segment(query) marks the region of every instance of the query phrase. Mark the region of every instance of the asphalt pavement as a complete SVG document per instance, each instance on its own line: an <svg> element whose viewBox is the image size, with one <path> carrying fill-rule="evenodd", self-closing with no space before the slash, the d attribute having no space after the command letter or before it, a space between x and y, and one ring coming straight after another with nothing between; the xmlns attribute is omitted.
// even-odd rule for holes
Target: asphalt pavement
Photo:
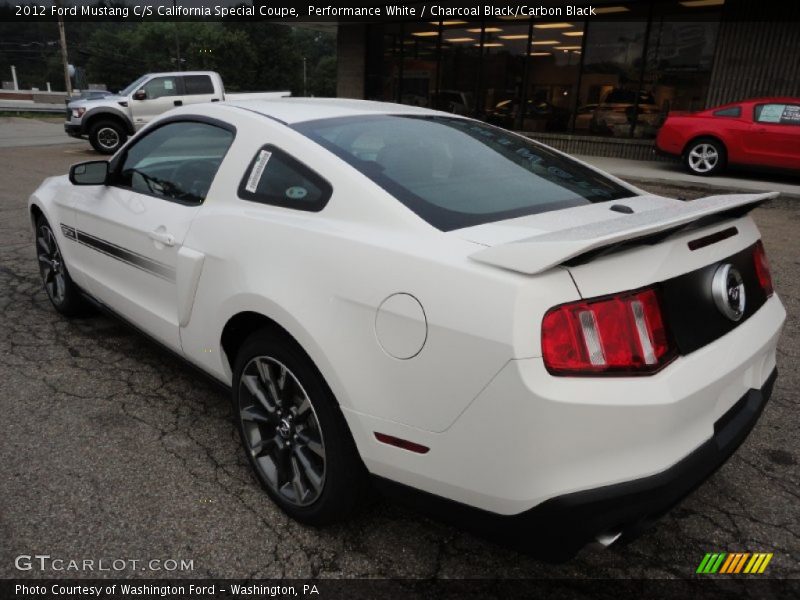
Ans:
<svg viewBox="0 0 800 600"><path fill-rule="evenodd" d="M83 144L87 142L67 136L64 131L64 121L63 117L24 118L18 117L0 117L0 148L12 148L36 146L44 146L70 144Z"/></svg>
<svg viewBox="0 0 800 600"><path fill-rule="evenodd" d="M285 517L261 491L250 472L229 418L228 397L196 372L123 324L102 315L67 321L51 308L39 279L25 200L44 177L65 172L71 163L96 157L85 144L0 149L0 507L0 578L53 576L240 577L542 578L691 577L706 552L774 552L766 577L800 577L800 435L797 425L800 400L800 203L780 199L753 212L763 233L777 289L790 314L777 356L780 375L773 397L749 439L720 471L636 542L602 551L584 551L573 561L553 567L386 501L379 501L349 523L323 529L302 526ZM39 553L67 559L192 560L192 570L179 571L128 569L112 573L18 571L15 558ZM664 194L699 196L709 192L657 184L644 186Z"/></svg>

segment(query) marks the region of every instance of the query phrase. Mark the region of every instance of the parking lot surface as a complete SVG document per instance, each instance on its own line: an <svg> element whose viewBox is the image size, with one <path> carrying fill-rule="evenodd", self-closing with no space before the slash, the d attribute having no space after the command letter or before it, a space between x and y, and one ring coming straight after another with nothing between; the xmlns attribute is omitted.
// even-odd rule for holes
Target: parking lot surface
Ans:
<svg viewBox="0 0 800 600"><path fill-rule="evenodd" d="M246 463L229 416L227 395L187 366L126 326L103 315L68 321L52 310L39 279L25 200L45 176L65 173L69 164L96 157L85 144L0 149L0 449L0 577L81 576L504 578L553 577L691 577L706 552L774 552L766 577L800 577L800 348L800 202L781 199L753 212L764 236L776 287L790 313L778 356L779 379L772 399L756 428L734 457L703 486L635 542L603 551L585 551L572 561L555 567L493 544L384 500L376 503L351 522L324 529L304 527L286 518L259 488ZM192 571L53 572L17 571L14 558L33 553L69 559L192 559ZM675 189L659 184L654 191L694 197L706 194L702 189Z"/></svg>

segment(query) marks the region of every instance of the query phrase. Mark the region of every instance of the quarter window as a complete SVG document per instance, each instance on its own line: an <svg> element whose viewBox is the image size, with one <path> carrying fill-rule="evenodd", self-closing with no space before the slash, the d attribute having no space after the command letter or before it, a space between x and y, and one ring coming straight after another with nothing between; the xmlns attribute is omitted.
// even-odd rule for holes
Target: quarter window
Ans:
<svg viewBox="0 0 800 600"><path fill-rule="evenodd" d="M719 117L741 117L741 107L737 106L735 107L730 107L714 111L713 115Z"/></svg>
<svg viewBox="0 0 800 600"><path fill-rule="evenodd" d="M800 125L800 105L777 103L756 105L754 117L756 122L789 125Z"/></svg>
<svg viewBox="0 0 800 600"><path fill-rule="evenodd" d="M214 87L209 75L189 75L191 76L183 76L186 95L208 95L214 93Z"/></svg>
<svg viewBox="0 0 800 600"><path fill-rule="evenodd" d="M177 86L177 77L157 77L147 82L143 87L147 95L147 99L151 100L163 97L174 96L178 95Z"/></svg>
<svg viewBox="0 0 800 600"><path fill-rule="evenodd" d="M122 157L122 163L116 175L116 185L144 194L196 206L204 201L218 169L234 138L234 133L222 127L206 123L190 121L180 121L166 124L150 132L131 146Z"/></svg>
<svg viewBox="0 0 800 600"><path fill-rule="evenodd" d="M266 145L259 150L247 170L237 192L241 198L257 202L307 211L321 211L330 197L333 190L327 181L294 158L283 151L271 145Z"/></svg>

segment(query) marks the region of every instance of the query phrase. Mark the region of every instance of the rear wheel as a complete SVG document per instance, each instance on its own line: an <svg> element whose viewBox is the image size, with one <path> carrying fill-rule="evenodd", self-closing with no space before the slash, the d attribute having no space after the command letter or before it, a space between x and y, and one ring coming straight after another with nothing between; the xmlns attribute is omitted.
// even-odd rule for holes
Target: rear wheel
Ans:
<svg viewBox="0 0 800 600"><path fill-rule="evenodd" d="M250 336L237 356L232 393L234 414L246 455L259 481L272 499L292 518L312 525L322 525L340 520L350 515L362 500L366 490L366 473L342 414L332 394L312 363L291 339L267 330L262 330Z"/></svg>
<svg viewBox="0 0 800 600"><path fill-rule="evenodd" d="M127 139L127 135L121 125L115 121L105 120L92 125L89 134L89 140L93 148L98 152L105 154L112 154L116 152Z"/></svg>
<svg viewBox="0 0 800 600"><path fill-rule="evenodd" d="M53 231L48 222L43 216L39 216L36 221L36 246L37 256L40 272L45 290L54 308L63 315L70 317L78 316L90 312L91 308L78 287L71 279Z"/></svg>
<svg viewBox="0 0 800 600"><path fill-rule="evenodd" d="M688 171L693 174L703 176L709 176L718 173L724 169L726 160L726 155L724 146L716 140L708 138L701 138L690 143L684 154L684 163Z"/></svg>

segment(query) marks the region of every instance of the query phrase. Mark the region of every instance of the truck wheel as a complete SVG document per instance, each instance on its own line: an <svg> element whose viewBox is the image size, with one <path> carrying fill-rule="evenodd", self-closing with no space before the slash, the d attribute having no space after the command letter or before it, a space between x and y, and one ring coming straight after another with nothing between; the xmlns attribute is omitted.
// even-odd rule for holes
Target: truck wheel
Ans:
<svg viewBox="0 0 800 600"><path fill-rule="evenodd" d="M98 152L105 154L113 154L124 144L127 139L127 135L121 126L113 121L107 120L98 122L92 126L89 135L89 140L93 148Z"/></svg>

